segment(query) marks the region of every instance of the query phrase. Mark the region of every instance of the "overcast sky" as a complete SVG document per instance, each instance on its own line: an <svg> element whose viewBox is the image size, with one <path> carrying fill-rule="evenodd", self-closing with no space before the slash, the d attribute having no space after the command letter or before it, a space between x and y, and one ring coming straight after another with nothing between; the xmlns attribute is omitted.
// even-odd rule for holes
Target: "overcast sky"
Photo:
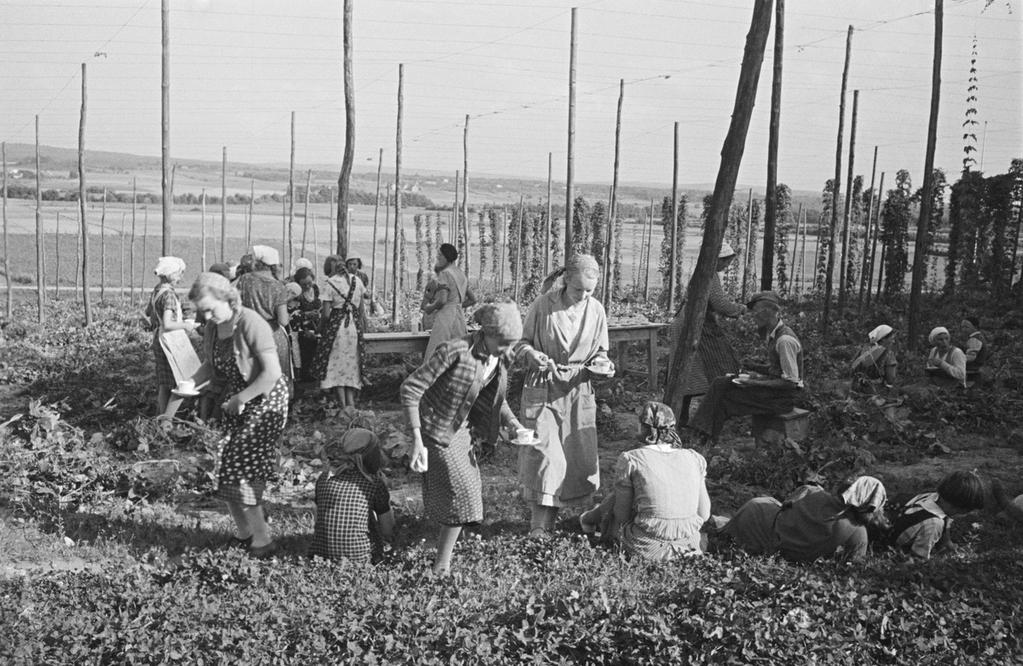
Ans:
<svg viewBox="0 0 1023 666"><path fill-rule="evenodd" d="M463 117L470 114L470 175L501 174L546 178L548 151L553 153L555 179L565 179L570 6L579 6L576 178L585 181L611 181L618 79L626 79L620 177L623 182L671 183L673 121L681 121L681 182L713 183L729 118L753 2L702 0L354 0L354 60L357 116L356 170L375 169L378 148L384 147L385 168L393 169L398 63L405 63L404 163L408 169L461 169ZM230 160L287 163L290 110L297 111L297 163L339 165L343 151L344 121L341 76L341 0L171 0L171 156L217 160L226 144ZM878 170L908 169L918 185L924 161L933 43L933 2L917 0L832 1L790 0L786 4L785 47L779 179L796 188L818 190L833 172L841 74L847 26L854 26L845 136L849 140L853 89L860 89L855 170L869 178L872 146L879 145ZM0 140L31 143L33 114L41 114L41 142L69 148L77 145L81 61L88 62L89 110L87 139L89 148L160 155L160 0L0 0ZM937 165L954 176L962 167L962 128L973 35L978 39L978 161L982 147L985 173L1005 172L1012 158L1023 156L1023 6L1020 2L970 0L946 3ZM762 187L765 176L772 59L769 42L739 182Z"/></svg>

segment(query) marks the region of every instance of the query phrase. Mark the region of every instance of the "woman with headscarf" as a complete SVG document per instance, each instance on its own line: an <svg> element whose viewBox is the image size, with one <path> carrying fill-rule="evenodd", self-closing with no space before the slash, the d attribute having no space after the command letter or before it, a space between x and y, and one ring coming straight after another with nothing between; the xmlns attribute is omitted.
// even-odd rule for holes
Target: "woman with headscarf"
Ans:
<svg viewBox="0 0 1023 666"><path fill-rule="evenodd" d="M390 541L393 535L394 519L388 490L381 472L383 457L377 436L365 428L353 428L344 433L339 442L332 442L324 446L321 455L325 467L316 483L315 492L316 516L311 554L333 560L344 559L354 562L378 562L383 554L383 540Z"/></svg>
<svg viewBox="0 0 1023 666"><path fill-rule="evenodd" d="M154 271L159 280L150 297L146 310L146 315L154 333L152 343L155 365L155 381L157 388L157 416L172 417L182 401L181 397L172 396L172 391L177 383L159 338L163 333L176 330L193 331L197 326L194 319L184 319L180 300L174 288L182 279L186 266L184 261L177 257L168 256L159 258Z"/></svg>
<svg viewBox="0 0 1023 666"><path fill-rule="evenodd" d="M481 479L472 438L495 445L502 429L520 430L522 426L506 402L507 377L510 361L510 351L522 335L522 323L517 306L511 300L484 304L473 315L481 330L461 338L442 342L431 356L403 382L399 393L412 429L413 445L410 465L413 471L423 472L423 501L426 515L441 525L434 572L443 574L449 570L453 547L463 526L477 524L483 520Z"/></svg>
<svg viewBox="0 0 1023 666"><path fill-rule="evenodd" d="M725 293L719 276L735 258L736 253L728 243L723 241L718 259L717 270L711 282L707 310L697 350L688 372L679 377L679 384L669 393L672 407L682 426L688 422L690 404L693 397L706 394L713 379L738 371L739 362L719 323L720 317L737 318L747 311L746 306L732 301ZM684 301L670 327L671 340L676 340L683 323ZM671 358L673 364L678 355L673 352Z"/></svg>
<svg viewBox="0 0 1023 666"><path fill-rule="evenodd" d="M967 361L964 352L951 344L951 337L947 328L940 326L932 329L928 337L928 342L933 346L927 359L925 368L934 383L947 386L966 386L966 367Z"/></svg>
<svg viewBox="0 0 1023 666"><path fill-rule="evenodd" d="M263 496L267 483L273 476L277 455L276 446L286 422L290 385L281 372L278 353L270 326L260 314L243 306L238 290L220 274L202 273L192 286L189 297L206 320L203 343L205 360L196 377L210 377L224 386L223 421L224 435L219 444L216 468L217 496L226 502L237 527L232 543L247 547L253 556L264 557L274 553L274 547L262 508Z"/></svg>
<svg viewBox="0 0 1023 666"><path fill-rule="evenodd" d="M538 432L540 442L537 446L522 448L519 457L519 479L531 511L530 532L531 537L543 537L552 530L560 507L587 505L599 486L595 396L590 380L597 372L591 370L592 364L611 368L607 353L609 345L606 313L600 302L591 297L600 277L600 267L591 255L575 254L569 261L564 274L564 284L536 298L527 312L522 339L516 353L518 360L527 366L520 404L524 423Z"/></svg>
<svg viewBox="0 0 1023 666"><path fill-rule="evenodd" d="M893 386L897 378L898 362L893 349L895 338L893 327L881 323L868 334L868 346L861 350L851 365L853 376L853 389L861 393L878 394Z"/></svg>
<svg viewBox="0 0 1023 666"><path fill-rule="evenodd" d="M244 274L237 280L236 285L244 306L256 312L270 325L278 353L281 371L288 381L292 380L291 343L290 334L287 328L290 321L288 310L289 293L282 282L276 276L280 260L277 250L268 246L257 245L252 248L252 270Z"/></svg>
<svg viewBox="0 0 1023 666"><path fill-rule="evenodd" d="M877 478L861 475L839 494L833 495L818 485L805 485L798 488L782 503L772 497L758 497L747 502L720 531L749 553L769 555L777 553L787 560L795 562L809 562L820 558L835 557L845 560L858 560L865 556L868 544L867 526L887 527L883 509L886 499L886 490Z"/></svg>
<svg viewBox="0 0 1023 666"><path fill-rule="evenodd" d="M693 450L682 448L674 415L666 404L650 401L644 406L639 415L640 442L637 447L621 453L616 463L614 489L601 504L580 516L580 524L584 532L590 533L599 528L605 541L619 541L626 553L643 559L659 561L702 552L700 529L710 515L710 501L705 482L707 464L703 456Z"/></svg>
<svg viewBox="0 0 1023 666"><path fill-rule="evenodd" d="M313 362L313 377L320 380L320 389L333 389L342 408L355 407L357 393L362 387L362 337L366 322L365 297L365 287L359 278L346 272L344 258L332 254L324 262L324 273L327 279L321 294L322 310L320 319L322 330Z"/></svg>
<svg viewBox="0 0 1023 666"><path fill-rule="evenodd" d="M445 243L440 246L437 262L435 266L436 275L436 286L432 301L423 306L422 312L434 315L433 324L424 359L429 359L439 344L447 340L463 337L467 332L464 313L462 305L467 293L468 281L463 271L457 266L458 252L453 245Z"/></svg>

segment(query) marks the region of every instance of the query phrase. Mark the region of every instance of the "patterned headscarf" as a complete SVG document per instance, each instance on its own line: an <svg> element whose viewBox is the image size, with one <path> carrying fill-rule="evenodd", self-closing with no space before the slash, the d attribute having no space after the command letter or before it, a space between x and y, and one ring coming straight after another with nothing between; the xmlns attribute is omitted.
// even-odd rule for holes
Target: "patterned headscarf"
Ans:
<svg viewBox="0 0 1023 666"><path fill-rule="evenodd" d="M886 491L881 481L874 477L868 476L860 476L840 495L846 505L862 513L868 513L881 509L887 500Z"/></svg>
<svg viewBox="0 0 1023 666"><path fill-rule="evenodd" d="M517 305L509 300L486 303L476 310L474 314L474 319L482 327L484 334L492 336L504 341L516 341L522 338L523 328L521 316Z"/></svg>
<svg viewBox="0 0 1023 666"><path fill-rule="evenodd" d="M644 443L648 445L667 444L674 448L683 448L680 437L675 427L676 419L672 409L664 403L649 400L642 408L639 415L640 424L644 427Z"/></svg>
<svg viewBox="0 0 1023 666"><path fill-rule="evenodd" d="M930 344L934 344L937 337L942 334L949 334L948 329L942 326L938 326L931 330L928 337L928 341Z"/></svg>
<svg viewBox="0 0 1023 666"><path fill-rule="evenodd" d="M338 442L328 444L323 448L327 459L334 468L335 473L350 469L356 469L366 478L371 480L376 477L376 472L367 471L367 458L380 455L378 435L367 429L355 427L347 431Z"/></svg>
<svg viewBox="0 0 1023 666"><path fill-rule="evenodd" d="M171 256L159 257L153 273L160 277L168 277L178 272L184 272L186 266L184 261L177 257Z"/></svg>
<svg viewBox="0 0 1023 666"><path fill-rule="evenodd" d="M876 343L885 338L893 332L893 328L890 326L885 324L881 324L871 331L868 335L869 342Z"/></svg>

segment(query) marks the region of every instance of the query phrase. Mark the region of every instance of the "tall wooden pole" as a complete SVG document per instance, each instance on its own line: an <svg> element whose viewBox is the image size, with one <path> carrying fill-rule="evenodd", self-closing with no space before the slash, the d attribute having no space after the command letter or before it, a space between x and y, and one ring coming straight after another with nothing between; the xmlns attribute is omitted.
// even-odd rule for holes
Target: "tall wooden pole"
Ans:
<svg viewBox="0 0 1023 666"><path fill-rule="evenodd" d="M13 314L13 294L11 284L10 266L9 235L7 208L8 189L7 180L6 141L0 144L0 155L2 155L2 212L3 232L4 264L6 284L6 316L9 321Z"/></svg>
<svg viewBox="0 0 1023 666"><path fill-rule="evenodd" d="M553 217L552 194L552 173L553 163L552 152L548 152L548 172L547 195L547 217L544 234L545 241L544 246L544 272L545 276L550 274L551 268L551 254L552 232Z"/></svg>
<svg viewBox="0 0 1023 666"><path fill-rule="evenodd" d="M766 191L761 276L761 291L772 290L774 267L774 252L776 229L777 201L777 168L782 86L784 31L784 0L775 0L775 34L769 136Z"/></svg>
<svg viewBox="0 0 1023 666"><path fill-rule="evenodd" d="M252 234L254 210L254 179L250 179L250 198L248 204L248 211L246 228L245 243L246 248L252 245Z"/></svg>
<svg viewBox="0 0 1023 666"><path fill-rule="evenodd" d="M465 239L464 244L464 248L462 252L465 275L468 278L471 266L471 239L469 218L468 197L468 143L469 115L466 113L463 137L462 211L462 216L463 234Z"/></svg>
<svg viewBox="0 0 1023 666"><path fill-rule="evenodd" d="M399 64L397 106L396 137L395 209L394 232L393 265L394 278L393 282L392 303L393 323L397 324L400 316L399 305L399 288L401 280L398 272L399 268L399 250L401 242L401 203L402 197L401 182L403 100L403 64Z"/></svg>
<svg viewBox="0 0 1023 666"><path fill-rule="evenodd" d="M45 268L43 246L44 241L41 205L40 159L39 150L39 116L35 115L35 207L36 229L36 252L37 274L37 298L38 320L40 324L45 322L44 303L45 275Z"/></svg>
<svg viewBox="0 0 1023 666"><path fill-rule="evenodd" d="M132 183L132 200L131 217L132 219L130 252L129 287L129 298L131 305L135 304L135 251L137 220L137 179L133 176Z"/></svg>
<svg viewBox="0 0 1023 666"><path fill-rule="evenodd" d="M312 262L314 267L319 265L317 234L316 221L316 215L313 211L311 220L312 236L312 250L313 258ZM329 215L328 220L329 222Z"/></svg>
<svg viewBox="0 0 1023 666"><path fill-rule="evenodd" d="M380 187L382 171L382 158L383 148L379 148L378 169L376 184L376 189L374 210L372 240L370 282L370 296L371 302L375 297L375 285L377 244L378 224L378 215L380 200ZM386 251L384 257L386 266Z"/></svg>
<svg viewBox="0 0 1023 666"><path fill-rule="evenodd" d="M822 331L827 331L830 321L830 312L833 284L835 257L835 245L837 241L838 221L838 205L840 190L842 154L842 145L844 121L846 92L851 54L851 42L854 28L850 25L847 32L845 55L841 86L834 180L831 196L831 220L829 234L828 256L825 280L825 296L822 323Z"/></svg>
<svg viewBox="0 0 1023 666"><path fill-rule="evenodd" d="M284 255L287 259L287 271L290 271L293 264L294 230L294 179L295 157L295 111L291 111L290 136L290 158L289 163L288 200L288 212L287 247Z"/></svg>
<svg viewBox="0 0 1023 666"><path fill-rule="evenodd" d="M282 201L281 233L281 244L283 255L281 256L286 256L286 249L288 242L288 234L287 213L289 193L285 192Z"/></svg>
<svg viewBox="0 0 1023 666"><path fill-rule="evenodd" d="M227 162L227 150L225 145L222 150L222 167L221 190L221 224L219 260L222 262L226 261L226 238L227 216L226 168Z"/></svg>
<svg viewBox="0 0 1023 666"><path fill-rule="evenodd" d="M455 189L454 202L452 210L452 214L451 237L448 241L461 251L463 246L459 241L461 234L461 223L459 219L460 215L459 199L460 195L460 171L456 170L455 179Z"/></svg>
<svg viewBox="0 0 1023 666"><path fill-rule="evenodd" d="M796 223L793 230L793 241L792 248L789 254L789 292L792 293L795 289L795 280L797 271L797 267L795 263L798 251L799 237L799 227L803 212L803 204L800 202L796 217Z"/></svg>
<svg viewBox="0 0 1023 666"><path fill-rule="evenodd" d="M100 235L101 262L100 291L101 303L105 301L106 265L105 234L106 201L107 193L106 188L103 188L103 199L101 208Z"/></svg>
<svg viewBox="0 0 1023 666"><path fill-rule="evenodd" d="M520 192L520 199L518 211L518 219L519 223L516 244L517 251L515 261L515 271L513 275L513 299L518 301L522 282L522 272L524 264L522 255L523 251L524 210L524 198Z"/></svg>
<svg viewBox="0 0 1023 666"><path fill-rule="evenodd" d="M576 65L577 43L577 7L572 7L571 13L570 55L569 74L568 131L566 188L565 232L564 237L565 244L564 253L566 266L573 251L573 241L574 169L576 99Z"/></svg>
<svg viewBox="0 0 1023 666"><path fill-rule="evenodd" d="M606 238L603 262L604 266L603 295L603 302L605 309L609 309L614 288L613 281L614 274L611 266L612 262L612 249L616 219L617 194L620 157L621 121L623 104L625 80L620 78L620 89L617 108L613 173Z"/></svg>
<svg viewBox="0 0 1023 666"><path fill-rule="evenodd" d="M55 251L55 271L54 294L54 299L59 301L60 293L60 274L61 270L60 222L61 214L59 210L56 214L55 227L56 234Z"/></svg>
<svg viewBox="0 0 1023 666"><path fill-rule="evenodd" d="M647 239L643 252L644 258L644 300L649 300L650 274L650 262L653 230L654 208L653 200L651 197L649 208Z"/></svg>
<svg viewBox="0 0 1023 666"><path fill-rule="evenodd" d="M206 190L202 187L200 201L201 223L201 241L200 248L201 264L200 269L205 272L209 266L207 262L207 246L206 223Z"/></svg>
<svg viewBox="0 0 1023 666"><path fill-rule="evenodd" d="M666 384L665 402L679 413L683 397L678 389L681 377L687 373L697 350L709 299L710 290L725 229L755 99L759 77L771 21L771 0L755 0L751 25L747 38L729 129L721 153L721 160L709 211L706 216L706 223L698 261L689 284L683 316L683 324L672 344L673 353Z"/></svg>
<svg viewBox="0 0 1023 666"><path fill-rule="evenodd" d="M842 243L838 305L839 314L844 313L847 297L847 293L852 287L849 283L849 245L851 237L851 210L853 189L855 154L855 147L859 90L853 90L853 107L850 128L850 136L848 153L849 157L847 171L847 183L843 216Z"/></svg>
<svg viewBox="0 0 1023 666"><path fill-rule="evenodd" d="M752 189L750 187L748 196L747 219L747 226L745 243L745 247L743 253L743 265L741 291L742 302L746 301L747 297L749 278L749 269L754 252L752 246L753 241L752 228L752 204L753 202Z"/></svg>
<svg viewBox="0 0 1023 666"><path fill-rule="evenodd" d="M803 212L801 236L802 235L800 255L800 295L802 295L805 285L805 278L806 268L805 264L806 254L806 248L808 228L807 217L807 213Z"/></svg>
<svg viewBox="0 0 1023 666"><path fill-rule="evenodd" d="M383 301L386 305L387 300L388 286L387 279L388 273L389 257L388 253L390 232L391 227L390 220L391 212L390 203L391 183L387 182L385 190L385 198L384 202L385 208L385 222L384 227L385 231L383 253L383 276L382 285Z"/></svg>
<svg viewBox="0 0 1023 666"><path fill-rule="evenodd" d="M311 191L311 169L307 169L307 178L305 192L305 196L303 218L303 226L301 254L304 258L307 250L307 241L309 217L309 202ZM339 255L343 257L347 255Z"/></svg>
<svg viewBox="0 0 1023 666"><path fill-rule="evenodd" d="M866 302L869 307L871 299L872 283L875 270L875 261L880 231L880 212L884 189L885 172L882 172L879 183L877 201L875 208L874 222L873 227L873 237L871 245L871 252L866 298ZM880 297L881 280L881 276L883 272L884 254L884 249L882 246L882 256L880 262L880 271L878 274L878 297Z"/></svg>
<svg viewBox="0 0 1023 666"><path fill-rule="evenodd" d="M161 149L162 171L162 256L168 256L172 254L172 222L171 218L173 201L171 188L170 143L170 68L169 45L169 10L170 0L161 0L161 43L162 47L161 60Z"/></svg>
<svg viewBox="0 0 1023 666"><path fill-rule="evenodd" d="M507 218L507 212L505 207L502 207L501 220L500 252L499 265L499 292L503 294L505 286L504 276L505 272L505 263L506 251L508 243L507 234L508 227Z"/></svg>
<svg viewBox="0 0 1023 666"><path fill-rule="evenodd" d="M345 103L345 143L341 169L338 181L337 220L337 247L330 249L343 258L349 255L349 235L350 223L348 215L350 179L354 161L355 143L355 108L354 81L352 57L353 46L352 27L352 0L343 0L343 31L342 36L343 58L343 84Z"/></svg>
<svg viewBox="0 0 1023 666"><path fill-rule="evenodd" d="M139 280L139 287L140 297L145 296L145 278L149 264L148 263L148 205L143 208L142 259L142 271Z"/></svg>
<svg viewBox="0 0 1023 666"><path fill-rule="evenodd" d="M73 271L75 281L74 286L74 290L77 294L81 285L81 249L82 245L81 226L81 219L80 211L76 211L76 225L78 228L74 234L76 241L76 246L74 255L75 261L75 265Z"/></svg>
<svg viewBox="0 0 1023 666"><path fill-rule="evenodd" d="M120 229L119 262L119 292L118 301L123 302L126 295L125 286L125 254L126 214L122 212Z"/></svg>
<svg viewBox="0 0 1023 666"><path fill-rule="evenodd" d="M337 248L335 241L336 222L335 217L335 208L336 204L333 185L330 189L330 195L328 227L328 239L329 253L334 254ZM346 234L349 231L346 227Z"/></svg>
<svg viewBox="0 0 1023 666"><path fill-rule="evenodd" d="M675 121L674 126L672 194L670 232L669 273L667 277L668 296L667 300L669 316L675 316L675 297L677 289L676 281L678 274L677 266L679 258L677 254L678 241L677 237L678 217L678 182L679 160L679 122Z"/></svg>
<svg viewBox="0 0 1023 666"><path fill-rule="evenodd" d="M918 224L915 243L908 317L908 345L911 350L918 346L921 329L920 313L923 282L926 276L927 257L930 240L930 223L933 207L934 177L934 164L940 95L943 25L943 0L935 0L934 19L934 51L932 69L931 101L924 168L924 175Z"/></svg>
<svg viewBox="0 0 1023 666"><path fill-rule="evenodd" d="M868 204L865 223L860 282L857 307L858 312L862 310L864 295L867 279L867 272L869 264L871 235L872 228L871 223L874 204L877 197L874 190L876 171L878 150L878 146L874 146L873 157Z"/></svg>

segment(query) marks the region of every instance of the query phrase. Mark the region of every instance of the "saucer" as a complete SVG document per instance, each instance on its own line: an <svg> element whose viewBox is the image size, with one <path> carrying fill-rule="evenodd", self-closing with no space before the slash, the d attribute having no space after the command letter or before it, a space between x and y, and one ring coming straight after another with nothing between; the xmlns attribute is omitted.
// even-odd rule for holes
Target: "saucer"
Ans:
<svg viewBox="0 0 1023 666"><path fill-rule="evenodd" d="M526 440L516 439L510 440L510 443L519 446L534 446L538 445L541 441L538 435L534 434L534 437L530 440Z"/></svg>
<svg viewBox="0 0 1023 666"><path fill-rule="evenodd" d="M611 376L614 372L614 365L601 366L591 365L586 367L592 374L602 376Z"/></svg>
<svg viewBox="0 0 1023 666"><path fill-rule="evenodd" d="M175 388L170 391L175 395L182 397L196 397L200 395L201 391L197 388L190 392L182 391L176 388Z"/></svg>

